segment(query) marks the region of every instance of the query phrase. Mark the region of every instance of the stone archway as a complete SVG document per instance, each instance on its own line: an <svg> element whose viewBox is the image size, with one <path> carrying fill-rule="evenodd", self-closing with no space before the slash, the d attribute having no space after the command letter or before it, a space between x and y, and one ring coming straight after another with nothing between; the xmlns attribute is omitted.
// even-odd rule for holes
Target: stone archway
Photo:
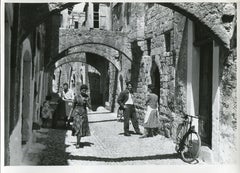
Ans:
<svg viewBox="0 0 240 173"><path fill-rule="evenodd" d="M232 3L213 3L198 2L194 3L157 3L178 12L187 17L193 20L197 20L209 30L211 34L215 36L216 40L223 44L224 47L228 49L230 48L230 42L234 29L234 24L233 19L236 14L236 10ZM20 43L40 24L44 22L51 16L57 14L61 11L67 8L72 7L77 3L64 3L43 3L39 6L38 4L21 4L21 8L28 13L21 14L21 21L23 28L20 34L21 36ZM33 14L31 18L28 17L29 9ZM41 13L38 12L41 11ZM228 26L231 25L231 27Z"/></svg>
<svg viewBox="0 0 240 173"><path fill-rule="evenodd" d="M77 29L79 30L73 29L60 29L59 32L59 53L60 53L78 45L93 44L103 45L114 49L120 52L129 59L131 60L132 58L131 51L128 49L125 48L130 46L130 44L127 35L124 33L116 31L110 31L94 29L89 30L83 29Z"/></svg>
<svg viewBox="0 0 240 173"><path fill-rule="evenodd" d="M85 81L88 86L89 84L91 102L93 110L97 110L95 109L100 106L105 106L105 102L109 102L109 79L110 81L108 74L109 61L105 58L101 57L100 55L86 52L82 53L78 53L66 56L55 63L55 68L58 68L67 64L71 62L80 62L91 66L97 70L97 73L89 71L86 73L88 76L87 80ZM80 54L84 54L84 56L78 55ZM117 71L119 70L115 67Z"/></svg>
<svg viewBox="0 0 240 173"><path fill-rule="evenodd" d="M198 22L203 26L213 35L215 39L221 43L225 48L230 49L230 41L233 35L234 29L234 18L236 15L236 10L233 4L234 3L214 3L199 2L195 3L157 3L159 4L166 7L178 12L194 21Z"/></svg>
<svg viewBox="0 0 240 173"><path fill-rule="evenodd" d="M47 69L52 68L55 64L57 61L59 65L62 63L72 61L79 61L77 54L86 53L93 53L98 55L109 61L111 63L120 71L121 70L121 66L119 58L119 52L113 49L106 46L95 44L86 44L84 45L76 46L69 49L68 50L66 53L61 53L49 63ZM84 60L79 60L82 61L86 61Z"/></svg>
<svg viewBox="0 0 240 173"><path fill-rule="evenodd" d="M54 63L60 59L68 55L81 52L90 52L98 54L101 56L106 58L120 70L120 66L119 57L124 56L131 61L132 61L131 43L130 44L128 37L124 33L112 31L99 30L95 29L90 30L82 29L74 30L76 29L60 29L59 40L59 54L55 57L51 57L46 69L49 69Z"/></svg>

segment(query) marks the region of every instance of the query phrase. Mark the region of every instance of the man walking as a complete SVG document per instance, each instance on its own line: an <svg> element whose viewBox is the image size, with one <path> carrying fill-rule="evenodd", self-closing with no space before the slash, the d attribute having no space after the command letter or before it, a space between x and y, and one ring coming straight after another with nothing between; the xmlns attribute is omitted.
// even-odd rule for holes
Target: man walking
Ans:
<svg viewBox="0 0 240 173"><path fill-rule="evenodd" d="M136 112L134 104L133 96L132 91L132 84L129 82L127 82L127 86L126 90L122 91L119 96L117 100L118 104L120 105L120 109L124 110L123 111L124 119L124 135L126 136L130 136L129 129L129 121L131 118L131 121L133 125L134 129L136 133L137 134L142 135L142 133L140 131L137 118L136 116Z"/></svg>

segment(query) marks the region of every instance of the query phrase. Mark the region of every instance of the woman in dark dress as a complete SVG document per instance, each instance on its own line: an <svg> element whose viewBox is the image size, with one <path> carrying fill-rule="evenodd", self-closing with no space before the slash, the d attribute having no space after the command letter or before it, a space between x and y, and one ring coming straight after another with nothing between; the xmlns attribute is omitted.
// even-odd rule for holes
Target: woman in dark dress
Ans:
<svg viewBox="0 0 240 173"><path fill-rule="evenodd" d="M80 88L80 93L76 94L73 101L73 106L72 110L73 110L71 113L73 118L72 135L77 136L77 143L76 148L77 148L81 147L80 143L81 137L88 136L90 135L90 131L89 126L87 114L87 107L91 107L89 103L89 96L86 94L88 89L87 85L82 85Z"/></svg>

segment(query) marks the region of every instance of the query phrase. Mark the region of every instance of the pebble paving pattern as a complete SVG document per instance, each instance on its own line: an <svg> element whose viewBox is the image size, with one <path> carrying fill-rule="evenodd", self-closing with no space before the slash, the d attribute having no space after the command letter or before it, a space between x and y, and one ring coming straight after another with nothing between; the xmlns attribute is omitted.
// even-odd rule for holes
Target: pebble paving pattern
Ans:
<svg viewBox="0 0 240 173"><path fill-rule="evenodd" d="M154 137L140 139L138 135L134 134L132 126L130 123L130 130L133 134L129 137L123 136L123 122L116 121L116 114L112 113L101 113L99 114L89 114L89 123L91 132L91 136L82 138L81 142L84 148L76 148L76 137L71 136L71 130L61 129L41 129L36 133L37 138L36 143L33 144L23 161L23 165L141 165L145 164L156 165L175 164L182 165L186 163L181 160L174 150L175 146L172 140L159 135ZM142 133L144 128L140 127Z"/></svg>

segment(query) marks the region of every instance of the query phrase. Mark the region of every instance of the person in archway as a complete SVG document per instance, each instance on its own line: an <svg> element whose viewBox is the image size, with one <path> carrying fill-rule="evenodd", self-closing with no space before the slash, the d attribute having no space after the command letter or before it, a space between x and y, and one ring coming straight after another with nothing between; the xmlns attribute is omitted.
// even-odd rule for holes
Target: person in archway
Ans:
<svg viewBox="0 0 240 173"><path fill-rule="evenodd" d="M134 129L136 133L137 134L142 135L142 133L140 131L138 121L136 116L136 112L134 104L133 93L132 86L131 82L127 82L127 86L126 90L122 91L119 96L117 100L118 104L120 105L120 109L124 110L123 111L124 119L124 135L126 136L130 136L129 129L129 121L131 118L131 121L133 125Z"/></svg>
<svg viewBox="0 0 240 173"><path fill-rule="evenodd" d="M144 124L143 125L145 129L144 131L144 135L139 138L151 137L156 134L155 133L156 129L158 128L160 124L158 108L158 97L154 92L153 94L154 86L150 84L149 86L148 84L148 91L149 93L147 97L146 104L147 108L146 113L144 120Z"/></svg>
<svg viewBox="0 0 240 173"><path fill-rule="evenodd" d="M70 89L69 88L67 83L64 83L63 86L63 91L61 93L61 97L64 101L68 101L73 100L74 96L73 91Z"/></svg>
<svg viewBox="0 0 240 173"><path fill-rule="evenodd" d="M71 115L72 116L73 116L72 134L73 136L77 136L77 143L76 148L82 147L80 143L81 138L85 136L89 136L90 135L90 131L89 126L87 112L87 107L91 109L91 106L89 102L89 97L87 94L88 86L84 84L80 87L80 93L77 93L73 101L73 106L70 114L69 115L69 119Z"/></svg>
<svg viewBox="0 0 240 173"><path fill-rule="evenodd" d="M64 83L63 86L63 91L61 93L61 97L63 102L61 104L61 111L64 115L65 113L64 118L66 127L69 127L70 125L70 120L67 120L67 116L68 117L72 106L72 102L74 98L74 96L73 92L69 87L67 83Z"/></svg>
<svg viewBox="0 0 240 173"><path fill-rule="evenodd" d="M42 106L41 109L42 126L44 128L48 126L48 122L51 118L52 120L52 116L54 109L53 111L53 107L52 109L50 105L51 96L46 96L46 100L44 101Z"/></svg>

